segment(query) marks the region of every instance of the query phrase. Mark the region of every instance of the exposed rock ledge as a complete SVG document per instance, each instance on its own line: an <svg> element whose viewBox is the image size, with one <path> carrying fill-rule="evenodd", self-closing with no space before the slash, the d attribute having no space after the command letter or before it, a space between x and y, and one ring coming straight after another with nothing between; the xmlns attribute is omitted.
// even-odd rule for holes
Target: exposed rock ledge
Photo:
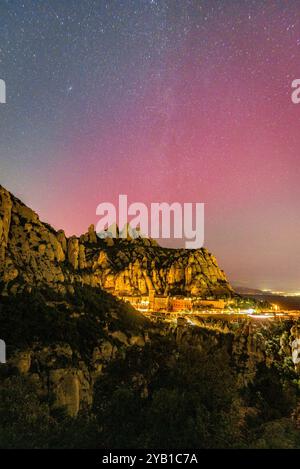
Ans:
<svg viewBox="0 0 300 469"><path fill-rule="evenodd" d="M71 288L75 282L103 288L114 294L147 294L151 288L159 294L177 293L206 296L231 295L233 292L223 271L219 268L215 257L204 248L198 250L166 249L147 239L130 239L102 240L97 237L92 225L87 233L78 238L74 236L67 238L62 230L56 231L49 225L40 221L38 215L0 185L0 280L4 284L6 291L16 292L33 285L37 286L45 284L59 291Z"/></svg>

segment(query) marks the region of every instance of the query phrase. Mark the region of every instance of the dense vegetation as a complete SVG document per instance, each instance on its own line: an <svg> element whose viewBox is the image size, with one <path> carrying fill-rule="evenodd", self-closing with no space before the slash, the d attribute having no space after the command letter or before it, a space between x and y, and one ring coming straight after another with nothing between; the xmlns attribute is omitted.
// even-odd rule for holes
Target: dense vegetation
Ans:
<svg viewBox="0 0 300 469"><path fill-rule="evenodd" d="M5 339L9 353L21 348L30 347L37 342L48 344L64 342L69 344L75 350L79 350L83 356L89 355L103 334L104 328L108 325L112 328L116 328L137 330L142 327L146 327L147 321L137 313L131 305L119 301L107 292L87 287L76 286L76 293L60 294L50 289L36 290L12 296L0 298L0 324L1 338Z"/></svg>
<svg viewBox="0 0 300 469"><path fill-rule="evenodd" d="M40 394L37 384L29 375L20 376L15 370L3 371L0 380L0 448L130 448L134 447L147 448L153 447L164 448L300 448L300 432L291 416L297 406L298 396L298 378L288 365L279 367L274 364L268 366L262 362L257 367L251 384L241 385L241 370L234 363L226 345L212 340L212 345L206 348L196 347L188 343L180 343L170 334L154 338L142 348L134 347L128 348L125 354L110 362L101 378L96 382L92 407L81 411L76 418L68 417L64 410L51 408L51 396L46 397ZM59 342L69 343L72 348L76 348L87 358L105 326L136 330L150 326L130 308L117 303L115 299L102 292L95 293L92 289L78 288L75 297L71 294L61 297L49 291L27 293L19 297L3 298L0 319L1 336L5 337L10 347L26 348L37 342L48 344ZM117 311L118 315L112 318L111 313Z"/></svg>

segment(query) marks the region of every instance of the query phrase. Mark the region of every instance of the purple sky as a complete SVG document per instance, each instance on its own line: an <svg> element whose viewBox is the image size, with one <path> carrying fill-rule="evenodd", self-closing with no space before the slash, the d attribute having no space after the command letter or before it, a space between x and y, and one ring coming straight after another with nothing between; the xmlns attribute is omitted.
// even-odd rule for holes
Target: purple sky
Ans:
<svg viewBox="0 0 300 469"><path fill-rule="evenodd" d="M300 290L300 107L291 102L291 81L300 77L300 1L142 1L65 1L37 2L29 0L0 2L0 77L6 81L8 93L7 105L0 105L0 182L38 212L42 219L70 234L85 232L89 224L98 222L94 211L100 202L116 202L119 194L128 194L130 202L206 202L205 245L214 253L230 279L236 283L253 287L290 291Z"/></svg>

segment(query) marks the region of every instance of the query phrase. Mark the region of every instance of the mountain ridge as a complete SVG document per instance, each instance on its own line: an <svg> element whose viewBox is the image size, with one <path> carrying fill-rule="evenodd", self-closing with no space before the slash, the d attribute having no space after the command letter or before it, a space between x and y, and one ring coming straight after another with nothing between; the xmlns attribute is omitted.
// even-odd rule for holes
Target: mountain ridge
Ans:
<svg viewBox="0 0 300 469"><path fill-rule="evenodd" d="M114 294L145 295L152 289L158 294L178 294L200 296L231 296L233 291L224 273L219 267L214 256L204 248L196 250L169 249L158 246L154 240L142 238L134 239L98 239L92 224L89 228L88 232L78 237L74 236L67 237L63 230L56 230L49 224L41 221L36 213L2 186L0 186L0 280L5 291L17 292L33 286L41 286L45 284L61 292L71 289L75 283L101 288Z"/></svg>

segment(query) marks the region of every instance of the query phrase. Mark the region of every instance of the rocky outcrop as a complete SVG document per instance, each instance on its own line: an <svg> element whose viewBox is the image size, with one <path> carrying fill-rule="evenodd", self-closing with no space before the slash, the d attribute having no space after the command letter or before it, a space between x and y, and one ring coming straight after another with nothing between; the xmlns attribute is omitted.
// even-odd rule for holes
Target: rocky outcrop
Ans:
<svg viewBox="0 0 300 469"><path fill-rule="evenodd" d="M250 320L242 320L238 325L212 318L210 322L200 320L198 326L192 326L187 322L176 326L164 323L163 327L153 324L142 331L118 330L106 330L106 336L101 338L89 356L83 357L79 351L73 348L67 343L54 344L50 346L34 345L28 350L18 351L8 360L7 368L15 368L22 374L30 377L34 381L42 396L51 401L54 408L64 408L70 416L76 416L80 410L87 408L93 403L94 383L107 372L108 366L117 359L125 363L128 352L135 346L136 353L142 353L146 344L151 347L155 356L161 345L161 337L164 336L164 343L169 343L168 353L159 355L160 365L155 361L154 366L164 366L163 363L176 363L178 352L182 347L209 352L212 356L221 349L227 350L231 358L232 365L237 372L237 384L242 388L252 383L255 378L258 365L263 364L267 367L278 366L280 370L284 364L289 373L293 374L293 362L295 372L299 373L298 362L294 361L295 342L299 334L299 325L290 326L289 322L280 325L273 323L253 325ZM140 372L131 377L142 396L146 396L148 392L147 376Z"/></svg>
<svg viewBox="0 0 300 469"><path fill-rule="evenodd" d="M296 371L300 372L300 327L299 325L295 325L291 328L291 332L292 340L290 344L290 345L292 352L292 360L295 367Z"/></svg>
<svg viewBox="0 0 300 469"><path fill-rule="evenodd" d="M161 248L154 241L140 238L134 239L98 239L93 224L89 227L88 232L79 237L74 236L67 238L63 230L56 231L49 225L40 221L38 215L0 185L0 294L9 300L11 296L45 288L63 297L51 303L54 309L53 314L57 314L56 306L63 307L70 312L68 327L72 328L73 321L90 312L85 310L79 312L75 304L68 304L66 293L72 295L78 286L95 287L99 293L105 290L115 295L148 294L149 290L154 290L159 294L177 293L206 296L231 295L232 290L226 279L224 272L219 269L216 259L205 249L195 250L174 250ZM75 416L80 409L92 403L94 381L99 378L111 361L126 355L126 350L133 348L142 349L149 340L149 336L143 325L139 330L119 326L123 316L127 314L127 310L122 311L120 304L113 298L114 303L104 310L108 317L105 323L98 324L98 318L91 326L99 338L88 357L82 356L80 351L66 342L46 344L42 340L27 347L19 346L14 341L8 345L17 351L8 360L8 366L13 368L23 375L27 375L37 383L41 393L52 402L54 407L65 407L70 415ZM168 328L155 330L154 335L160 337L169 333ZM143 383L143 393L147 392L143 377L139 377L136 383Z"/></svg>
<svg viewBox="0 0 300 469"><path fill-rule="evenodd" d="M78 269L79 265L79 240L75 237L71 237L68 241L68 260L72 267L76 270Z"/></svg>
<svg viewBox="0 0 300 469"><path fill-rule="evenodd" d="M56 231L49 225L40 221L39 216L0 185L0 278L6 291L18 292L25 288L46 284L58 291L63 291L75 282L103 288L117 295L147 294L153 288L159 295L172 293L205 296L231 295L233 293L224 273L218 266L216 259L204 248L199 250L167 249L158 246L155 242L145 239L99 239L96 235L93 224L89 227L88 232L78 238L74 236L67 238L62 230Z"/></svg>
<svg viewBox="0 0 300 469"><path fill-rule="evenodd" d="M33 345L29 350L17 351L8 361L6 366L8 370L15 369L21 374L29 376L40 391L41 396L50 401L53 408L64 408L70 416L76 416L80 409L88 408L93 403L93 392L95 381L104 373L107 366L112 360L125 356L126 349L133 346L140 348L144 347L146 340L143 334L128 336L122 331L115 331L106 339L101 339L89 357L84 359L78 351L71 348L68 343L52 344L52 346L42 346L38 344Z"/></svg>
<svg viewBox="0 0 300 469"><path fill-rule="evenodd" d="M151 357L153 370L177 363L179 347L210 351L212 359L217 350L227 350L241 388L252 382L259 365L285 367L291 375L300 372L300 330L298 324L266 324L242 320L238 324L211 318L188 323L183 317L179 323L151 323L125 304L103 291L107 290L115 295L148 294L150 289L159 294L185 294L205 297L230 296L233 292L214 256L205 249L191 250L161 248L154 241L142 239L98 239L92 224L83 236L67 238L62 230L56 231L49 225L40 221L37 215L0 185L0 288L0 314L11 300L14 307L2 316L1 330L11 339L7 342L9 353L7 363L3 367L3 376L16 372L29 378L45 401L55 408L65 408L70 417L93 404L94 384L108 372L116 360L126 371L133 355L140 366L129 378L144 399L151 388L143 364L143 350L147 360ZM34 311L34 322L21 330L22 340L17 341L13 332L17 323L14 316L20 310L22 318L26 311ZM38 299L37 310L31 308L32 302L24 305L23 300L34 294L33 286L41 296L45 286L49 287L43 300ZM87 286L96 287L97 299L91 304L92 289ZM16 307L15 301L15 293L20 293L20 302ZM86 292L89 301L85 304L81 289ZM6 322L13 315L10 331ZM45 322L43 313L48 314ZM43 305L50 309L43 310Z"/></svg>
<svg viewBox="0 0 300 469"><path fill-rule="evenodd" d="M1 188L0 191L0 269L3 268L5 258L5 254L8 242L8 238L10 229L11 218L11 214L13 203L11 196L8 192Z"/></svg>

